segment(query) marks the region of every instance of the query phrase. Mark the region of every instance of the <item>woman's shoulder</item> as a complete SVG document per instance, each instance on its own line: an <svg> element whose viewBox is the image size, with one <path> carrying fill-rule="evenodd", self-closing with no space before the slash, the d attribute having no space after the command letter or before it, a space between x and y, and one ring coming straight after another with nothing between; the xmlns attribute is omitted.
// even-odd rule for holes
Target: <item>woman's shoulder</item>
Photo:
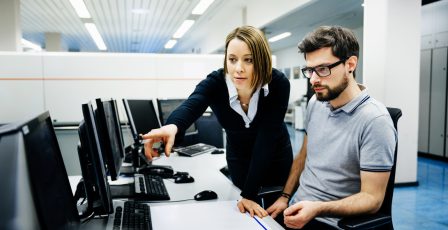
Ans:
<svg viewBox="0 0 448 230"><path fill-rule="evenodd" d="M285 84L289 85L290 83L289 81L283 72L279 71L278 69L272 68L272 79L271 83L284 85Z"/></svg>
<svg viewBox="0 0 448 230"><path fill-rule="evenodd" d="M207 78L220 79L224 79L225 75L224 73L224 69L222 68L215 70L208 74L207 77Z"/></svg>

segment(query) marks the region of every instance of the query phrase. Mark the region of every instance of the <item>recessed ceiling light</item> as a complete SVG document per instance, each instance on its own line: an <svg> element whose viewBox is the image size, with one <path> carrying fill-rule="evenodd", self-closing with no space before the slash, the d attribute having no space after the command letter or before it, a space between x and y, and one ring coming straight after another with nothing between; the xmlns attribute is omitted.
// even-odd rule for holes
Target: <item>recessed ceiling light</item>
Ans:
<svg viewBox="0 0 448 230"><path fill-rule="evenodd" d="M36 51L42 51L42 50L41 46L31 42L27 40L22 38L21 41L23 47L31 48L32 49Z"/></svg>
<svg viewBox="0 0 448 230"><path fill-rule="evenodd" d="M194 23L196 21L192 20L185 20L182 24L177 30L174 34L173 37L174 38L181 38L190 28Z"/></svg>
<svg viewBox="0 0 448 230"><path fill-rule="evenodd" d="M101 36L95 24L93 23L86 23L84 24L89 33L97 46L98 49L101 50L107 50L107 48L102 37Z"/></svg>
<svg viewBox="0 0 448 230"><path fill-rule="evenodd" d="M166 49L170 49L174 47L174 46L177 42L177 40L170 40L165 44L164 48Z"/></svg>
<svg viewBox="0 0 448 230"><path fill-rule="evenodd" d="M87 9L85 4L83 0L69 0L72 6L73 7L80 18L91 18L91 16L88 10Z"/></svg>
<svg viewBox="0 0 448 230"><path fill-rule="evenodd" d="M270 42L274 42L290 36L291 34L290 32L287 32L280 34L270 38L270 39L267 40Z"/></svg>
<svg viewBox="0 0 448 230"><path fill-rule="evenodd" d="M207 9L214 1L215 0L201 0L196 6L193 10L192 13L194 15L202 15Z"/></svg>

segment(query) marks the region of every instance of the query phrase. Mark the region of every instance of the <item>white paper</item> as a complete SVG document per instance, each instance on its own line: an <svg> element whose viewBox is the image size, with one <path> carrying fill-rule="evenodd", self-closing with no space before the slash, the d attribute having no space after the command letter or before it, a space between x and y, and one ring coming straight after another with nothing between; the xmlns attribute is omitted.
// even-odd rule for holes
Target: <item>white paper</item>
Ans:
<svg viewBox="0 0 448 230"><path fill-rule="evenodd" d="M159 206L151 206L151 216L153 229L162 230L183 230L187 229L204 230L230 230L259 230L270 229L262 219L258 218L260 224L252 217L248 213L244 214L239 211L237 207L237 201L205 201L187 204L174 204Z"/></svg>

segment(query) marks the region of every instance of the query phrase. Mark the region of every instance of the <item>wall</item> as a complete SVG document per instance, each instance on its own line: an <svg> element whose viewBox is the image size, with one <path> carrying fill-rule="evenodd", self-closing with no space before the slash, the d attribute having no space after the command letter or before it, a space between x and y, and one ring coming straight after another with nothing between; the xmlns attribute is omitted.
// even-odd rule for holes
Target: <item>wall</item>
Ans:
<svg viewBox="0 0 448 230"><path fill-rule="evenodd" d="M364 21L364 68L363 73L364 81L369 88L369 93L387 106L401 108L403 115L398 124L398 150L396 182L405 183L417 182L417 144L419 96L420 44L421 1L397 0L390 1L386 0L365 0Z"/></svg>
<svg viewBox="0 0 448 230"><path fill-rule="evenodd" d="M52 119L62 122L77 122L82 119L81 104L99 97L104 98L186 98L194 89L195 85L212 71L222 67L223 55L186 55L164 54L137 54L81 53L43 53L37 54L6 52L0 52L0 107L2 111L0 115L0 124L28 118L49 109ZM120 114L124 114L121 109Z"/></svg>

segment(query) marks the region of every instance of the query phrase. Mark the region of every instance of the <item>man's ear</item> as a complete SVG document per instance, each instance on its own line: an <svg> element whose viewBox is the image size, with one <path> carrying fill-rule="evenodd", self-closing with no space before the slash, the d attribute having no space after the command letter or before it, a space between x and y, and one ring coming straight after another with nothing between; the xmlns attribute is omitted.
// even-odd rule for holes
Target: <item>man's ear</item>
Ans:
<svg viewBox="0 0 448 230"><path fill-rule="evenodd" d="M346 62L346 66L348 67L349 73L355 72L353 71L355 70L357 66L358 58L356 56L352 56L348 58Z"/></svg>

